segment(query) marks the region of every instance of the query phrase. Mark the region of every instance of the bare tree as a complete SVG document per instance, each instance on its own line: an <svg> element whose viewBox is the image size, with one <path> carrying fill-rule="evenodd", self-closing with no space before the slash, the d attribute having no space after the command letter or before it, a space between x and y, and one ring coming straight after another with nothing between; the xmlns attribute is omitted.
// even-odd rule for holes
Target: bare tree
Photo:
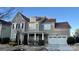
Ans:
<svg viewBox="0 0 79 59"><path fill-rule="evenodd" d="M11 14L14 9L15 11L15 8L13 7L3 7L5 8L0 8L0 19L4 19L5 18L10 17Z"/></svg>

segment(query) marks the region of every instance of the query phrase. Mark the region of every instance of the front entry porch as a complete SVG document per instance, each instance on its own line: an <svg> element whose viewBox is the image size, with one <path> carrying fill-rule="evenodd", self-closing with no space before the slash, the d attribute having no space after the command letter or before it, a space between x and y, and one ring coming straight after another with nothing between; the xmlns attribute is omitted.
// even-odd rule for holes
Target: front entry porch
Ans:
<svg viewBox="0 0 79 59"><path fill-rule="evenodd" d="M48 41L48 35L44 33L24 33L26 34L21 34L20 39L22 45L33 45L37 46L46 45Z"/></svg>

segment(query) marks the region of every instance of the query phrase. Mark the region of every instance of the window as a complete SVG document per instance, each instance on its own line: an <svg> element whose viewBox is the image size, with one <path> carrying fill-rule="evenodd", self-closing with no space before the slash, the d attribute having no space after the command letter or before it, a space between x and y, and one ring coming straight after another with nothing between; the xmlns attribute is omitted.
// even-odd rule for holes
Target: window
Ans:
<svg viewBox="0 0 79 59"><path fill-rule="evenodd" d="M31 30L35 30L36 28L36 23L30 23L29 26L30 31Z"/></svg>
<svg viewBox="0 0 79 59"><path fill-rule="evenodd" d="M14 28L14 23L12 26L13 30Z"/></svg>
<svg viewBox="0 0 79 59"><path fill-rule="evenodd" d="M16 29L19 29L20 28L20 24L16 24Z"/></svg>
<svg viewBox="0 0 79 59"><path fill-rule="evenodd" d="M50 30L51 28L51 24L44 24L44 30Z"/></svg>
<svg viewBox="0 0 79 59"><path fill-rule="evenodd" d="M62 38L60 36L57 38Z"/></svg>
<svg viewBox="0 0 79 59"><path fill-rule="evenodd" d="M57 37L52 37L55 38Z"/></svg>
<svg viewBox="0 0 79 59"><path fill-rule="evenodd" d="M24 25L22 22L22 28L23 30Z"/></svg>
<svg viewBox="0 0 79 59"><path fill-rule="evenodd" d="M36 17L31 17L30 20L30 22L36 22Z"/></svg>

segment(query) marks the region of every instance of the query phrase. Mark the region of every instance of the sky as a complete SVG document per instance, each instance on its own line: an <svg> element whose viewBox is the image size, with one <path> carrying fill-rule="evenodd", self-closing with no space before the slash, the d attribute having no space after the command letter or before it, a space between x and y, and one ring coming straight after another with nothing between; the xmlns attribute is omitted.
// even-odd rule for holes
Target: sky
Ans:
<svg viewBox="0 0 79 59"><path fill-rule="evenodd" d="M71 27L71 32L74 32L76 28L77 30L79 28L78 23L79 25L79 8L77 7L27 7L25 8L22 7L18 8L14 8L17 9L14 13L13 16L8 20L12 20L12 19L19 10L22 14L23 14L28 17L35 16L45 16L49 18L55 18L57 22L65 22L65 21L69 23Z"/></svg>

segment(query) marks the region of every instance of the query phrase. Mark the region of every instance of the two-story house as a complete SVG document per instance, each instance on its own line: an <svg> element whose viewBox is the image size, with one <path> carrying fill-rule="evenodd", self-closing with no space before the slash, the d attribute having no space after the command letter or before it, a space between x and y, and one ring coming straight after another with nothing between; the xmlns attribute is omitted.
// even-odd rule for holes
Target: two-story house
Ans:
<svg viewBox="0 0 79 59"><path fill-rule="evenodd" d="M56 19L50 19L45 17L41 17L33 16L29 18L25 16L19 12L18 12L15 17L14 17L12 21L11 32L11 40L14 41L16 40L17 36L17 32L19 32L20 33L19 38L19 39L22 45L23 44L27 44L27 45L31 43L35 44L33 45L38 45L39 42L43 41L45 46L46 44L50 43L48 44L59 44L57 43L62 44L64 44L67 39L70 35L70 24L69 26L68 22L56 22Z"/></svg>
<svg viewBox="0 0 79 59"><path fill-rule="evenodd" d="M8 22L0 19L0 36L1 40L3 38L10 38L11 34L11 22Z"/></svg>

